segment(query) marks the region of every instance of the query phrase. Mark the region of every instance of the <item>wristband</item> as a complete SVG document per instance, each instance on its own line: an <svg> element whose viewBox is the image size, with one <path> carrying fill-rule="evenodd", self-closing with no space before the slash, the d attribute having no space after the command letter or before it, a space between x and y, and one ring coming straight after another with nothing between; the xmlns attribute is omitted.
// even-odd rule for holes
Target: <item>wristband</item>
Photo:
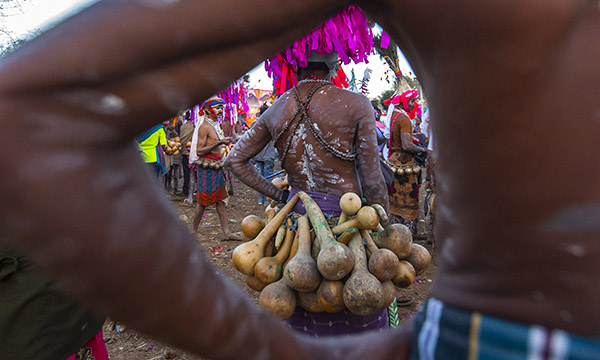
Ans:
<svg viewBox="0 0 600 360"><path fill-rule="evenodd" d="M288 198L290 193L290 191L286 189L285 189L282 191L281 202L286 203L287 203Z"/></svg>
<svg viewBox="0 0 600 360"><path fill-rule="evenodd" d="M285 189L282 191L282 195L281 198L278 203L279 208L280 207L283 207L287 202L290 192L289 190Z"/></svg>

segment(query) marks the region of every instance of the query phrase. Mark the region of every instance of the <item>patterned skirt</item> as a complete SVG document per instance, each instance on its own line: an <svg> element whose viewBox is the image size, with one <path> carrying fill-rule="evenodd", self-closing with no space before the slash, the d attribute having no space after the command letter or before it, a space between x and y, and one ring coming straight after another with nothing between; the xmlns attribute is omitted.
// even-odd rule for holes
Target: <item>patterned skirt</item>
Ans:
<svg viewBox="0 0 600 360"><path fill-rule="evenodd" d="M225 200L228 196L224 171L222 168L217 170L209 168L198 167L197 174L197 179L198 189L197 200L198 204L205 206L213 205L219 201Z"/></svg>
<svg viewBox="0 0 600 360"><path fill-rule="evenodd" d="M398 216L409 220L413 220L417 218L419 214L418 200L419 188L417 174L404 175L395 174L392 186L392 191L390 195L390 214ZM393 152L388 161L391 165L400 167L403 165L415 165L414 157L405 155L398 152Z"/></svg>

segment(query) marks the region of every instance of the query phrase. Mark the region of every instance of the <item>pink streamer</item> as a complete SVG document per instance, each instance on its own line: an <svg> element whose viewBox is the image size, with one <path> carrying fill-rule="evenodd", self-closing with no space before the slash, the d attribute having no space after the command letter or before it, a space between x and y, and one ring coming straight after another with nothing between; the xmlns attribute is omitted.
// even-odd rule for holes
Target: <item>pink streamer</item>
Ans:
<svg viewBox="0 0 600 360"><path fill-rule="evenodd" d="M384 31L383 31L381 35L381 47L384 48L388 48L390 44L390 38L388 34Z"/></svg>
<svg viewBox="0 0 600 360"><path fill-rule="evenodd" d="M344 64L366 62L368 57L373 51L373 34L366 17L358 7L351 6L329 19L310 34L297 41L289 48L265 62L265 69L276 85L278 96L293 86L294 81L285 81L286 84L281 84L281 77L285 76L286 80L290 80L290 74L285 72L295 65L306 66L308 57L315 51L322 55L328 54L334 50L338 52L341 60Z"/></svg>

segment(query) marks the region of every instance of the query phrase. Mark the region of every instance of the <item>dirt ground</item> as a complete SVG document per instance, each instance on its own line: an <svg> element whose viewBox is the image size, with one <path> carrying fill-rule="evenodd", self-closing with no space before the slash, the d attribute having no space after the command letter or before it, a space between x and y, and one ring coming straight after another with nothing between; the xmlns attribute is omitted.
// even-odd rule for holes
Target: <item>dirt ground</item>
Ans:
<svg viewBox="0 0 600 360"><path fill-rule="evenodd" d="M126 326L123 331L117 331L114 323L109 318L103 327L104 337L111 360L151 360L168 359L191 360L203 360L203 358L190 354L138 333L124 324L118 327ZM219 240L221 232L215 207L211 206L206 209L204 217L201 221L199 231L209 237L208 241L197 243L217 270L228 277L242 288L252 300L257 302L259 293L246 287L244 276L235 270L232 265L229 256L231 252L240 242ZM249 214L264 215L265 206L258 204L258 193L245 185L238 180L234 179L234 195L230 197L227 213L231 229L235 231L240 231L240 224L243 218ZM432 252L433 258L432 264L423 274L419 275L413 284L408 288L398 290L398 296L414 296L414 302L407 306L399 307L400 320L404 321L411 318L417 310L418 305L424 301L428 294L432 279L437 269L437 263L435 253L430 245L424 240L415 239L416 242L425 246ZM194 212L194 207L183 203L183 197L166 193L166 196L170 199L181 215L181 219L190 227Z"/></svg>

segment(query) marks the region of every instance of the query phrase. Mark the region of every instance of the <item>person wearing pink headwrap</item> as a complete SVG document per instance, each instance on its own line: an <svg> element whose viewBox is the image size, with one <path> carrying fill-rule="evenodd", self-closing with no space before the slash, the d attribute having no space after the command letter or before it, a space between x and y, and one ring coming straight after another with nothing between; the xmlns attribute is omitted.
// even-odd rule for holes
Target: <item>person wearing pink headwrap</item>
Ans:
<svg viewBox="0 0 600 360"><path fill-rule="evenodd" d="M388 111L390 122L389 157L387 161L395 171L394 181L390 189L390 208L391 220L395 223L401 223L409 227L414 234L416 230L416 219L419 213L418 201L420 168L415 159L415 155L427 151L426 149L413 143L412 139L413 131L411 120L418 113L419 105L415 102L419 95L416 90L409 90L383 102L390 107Z"/></svg>

